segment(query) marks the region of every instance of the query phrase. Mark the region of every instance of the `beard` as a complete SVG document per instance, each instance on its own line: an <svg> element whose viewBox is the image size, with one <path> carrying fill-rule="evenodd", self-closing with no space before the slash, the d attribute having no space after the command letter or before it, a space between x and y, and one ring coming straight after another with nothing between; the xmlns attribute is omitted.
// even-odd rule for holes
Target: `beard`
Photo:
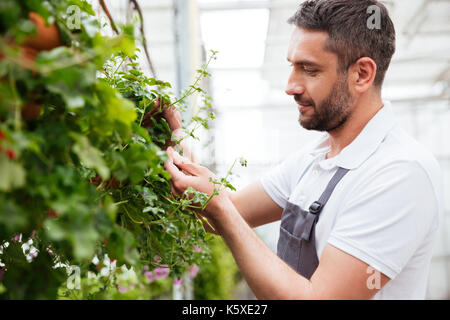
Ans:
<svg viewBox="0 0 450 320"><path fill-rule="evenodd" d="M315 111L312 115L308 116L300 114L299 118L299 122L301 126L308 130L325 131L332 131L342 126L347 120L351 112L351 107L353 100L348 88L348 82L346 76L341 76L335 83L331 91L324 101L317 106L312 100L303 100L298 96L294 96L294 99L299 103L306 105L311 105Z"/></svg>

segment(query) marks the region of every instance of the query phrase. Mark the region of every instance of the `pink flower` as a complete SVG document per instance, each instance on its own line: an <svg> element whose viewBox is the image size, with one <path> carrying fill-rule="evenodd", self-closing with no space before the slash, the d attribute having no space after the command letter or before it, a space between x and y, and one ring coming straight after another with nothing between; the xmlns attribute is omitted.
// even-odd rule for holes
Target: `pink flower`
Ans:
<svg viewBox="0 0 450 320"><path fill-rule="evenodd" d="M127 293L128 291L128 290L119 284L118 283L117 287L119 291L119 292L123 293Z"/></svg>
<svg viewBox="0 0 450 320"><path fill-rule="evenodd" d="M181 285L182 283L182 279L179 279L175 278L173 284L176 285Z"/></svg>
<svg viewBox="0 0 450 320"><path fill-rule="evenodd" d="M169 273L169 269L167 268L157 268L154 270L155 276L155 280L163 279L167 277Z"/></svg>
<svg viewBox="0 0 450 320"><path fill-rule="evenodd" d="M154 259L156 261L160 260L161 259L157 256L155 256Z"/></svg>
<svg viewBox="0 0 450 320"><path fill-rule="evenodd" d="M11 240L16 243L20 241L21 235L22 234L18 234L16 235L15 235L13 239Z"/></svg>
<svg viewBox="0 0 450 320"><path fill-rule="evenodd" d="M199 267L195 264L193 265L192 265L190 269L189 274L192 279L196 277L198 273L199 269Z"/></svg>
<svg viewBox="0 0 450 320"><path fill-rule="evenodd" d="M193 245L195 253L196 252L201 252L201 248L196 245Z"/></svg>
<svg viewBox="0 0 450 320"><path fill-rule="evenodd" d="M149 269L148 265L145 265L144 268L145 271L148 271Z"/></svg>
<svg viewBox="0 0 450 320"><path fill-rule="evenodd" d="M144 274L145 276L149 282L153 282L155 279L153 273L154 272L146 271Z"/></svg>

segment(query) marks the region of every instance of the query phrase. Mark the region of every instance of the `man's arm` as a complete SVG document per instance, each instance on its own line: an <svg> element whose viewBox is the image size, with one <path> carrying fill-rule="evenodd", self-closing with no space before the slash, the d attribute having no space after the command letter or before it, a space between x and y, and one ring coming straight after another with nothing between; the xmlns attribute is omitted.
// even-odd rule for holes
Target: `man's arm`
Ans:
<svg viewBox="0 0 450 320"><path fill-rule="evenodd" d="M389 278L383 274L379 273L374 275L367 272L369 266L364 262L328 244L324 249L319 265L310 280L300 275L269 249L250 227L245 222L230 201L213 220L224 240L231 251L243 275L256 297L260 299L370 299L388 282ZM380 286L368 286L369 278L373 276L379 276Z"/></svg>
<svg viewBox="0 0 450 320"><path fill-rule="evenodd" d="M318 268L309 280L300 275L267 247L242 217L226 192L219 192L201 213L213 223L227 244L248 284L257 298L264 299L368 299L372 297L386 284L389 278L379 272L379 286L368 286L368 281L372 274L367 273L369 265L351 255L328 244L323 251ZM201 192L212 194L215 187L208 179L215 177L209 170L175 154L171 148L168 152L170 158L165 166L171 175L174 189L179 195L189 186ZM191 175L184 174L180 169L184 170Z"/></svg>
<svg viewBox="0 0 450 320"><path fill-rule="evenodd" d="M273 200L266 192L259 181L255 181L241 190L232 193L228 193L229 197L239 213L250 227L253 228L269 223L280 220L283 209L277 204ZM204 223L205 230L220 236L220 233L215 225L212 221L208 220L213 229L208 225Z"/></svg>
<svg viewBox="0 0 450 320"><path fill-rule="evenodd" d="M252 228L276 221L280 220L283 209L271 199L271 198L266 192L259 181L256 181L241 190L231 194L230 198L239 213L249 225Z"/></svg>

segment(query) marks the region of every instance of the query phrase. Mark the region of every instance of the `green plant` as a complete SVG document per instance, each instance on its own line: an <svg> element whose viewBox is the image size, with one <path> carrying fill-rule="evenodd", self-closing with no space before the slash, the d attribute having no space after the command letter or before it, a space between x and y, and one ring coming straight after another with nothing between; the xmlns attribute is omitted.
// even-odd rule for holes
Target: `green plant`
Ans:
<svg viewBox="0 0 450 320"><path fill-rule="evenodd" d="M168 268L171 277L179 277L193 264L201 264L208 256L208 251L196 252L195 246L206 248L207 235L196 210L205 206L208 196L194 191L180 197L173 196L168 181L170 177L162 165L168 159L164 149L168 144L176 145L181 141L172 141L169 126L158 109L151 117L153 125L146 129L141 126L143 117L154 108L156 98L168 105L175 105L183 110L184 100L191 94L202 93L205 106L191 119L196 125L185 134L195 137L194 130L201 126L208 128L208 120L214 118L212 112L202 116L210 105L210 100L199 86L200 80L207 75L207 62L199 71L195 82L178 100L168 91L170 84L144 75L136 61L135 26L119 26L120 35L112 37L101 35L98 20L90 5L82 0L13 1L5 0L0 5L0 251L0 297L20 299L57 298L88 298L151 297L143 292L157 284L143 282L145 269ZM28 37L34 34L35 28L28 18L30 12L37 13L47 21L57 25L62 45L50 50L33 51L26 46ZM119 289L122 270L109 277L89 277L90 272L97 276L99 271L91 265L95 255L114 259L119 266L132 267L136 277L135 288L127 291L128 296ZM81 269L82 291L77 292L64 289L66 277L63 267L54 269L54 265L77 266ZM74 5L81 9L80 29L72 30L67 26L67 7ZM26 257L20 253L22 244L31 239L36 252ZM31 105L40 106L29 112L23 111ZM231 186L225 179L220 185ZM24 52L33 52L31 56L24 56ZM16 239L19 234L22 241Z"/></svg>
<svg viewBox="0 0 450 320"><path fill-rule="evenodd" d="M211 253L211 257L208 261L203 263L197 276L194 280L194 289L195 299L204 300L228 300L233 299L233 293L241 276L238 268L231 253L221 237L215 237L207 243Z"/></svg>

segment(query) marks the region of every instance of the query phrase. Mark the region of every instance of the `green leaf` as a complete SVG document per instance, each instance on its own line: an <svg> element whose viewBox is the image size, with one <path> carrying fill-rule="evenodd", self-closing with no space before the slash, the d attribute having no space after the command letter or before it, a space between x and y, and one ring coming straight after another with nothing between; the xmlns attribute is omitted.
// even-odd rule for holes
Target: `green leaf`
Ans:
<svg viewBox="0 0 450 320"><path fill-rule="evenodd" d="M103 180L109 179L110 175L110 171L108 167L103 159L101 152L96 148L91 145L87 137L74 133L70 134L75 141L75 143L72 148L73 152L78 155L83 165L89 168L95 169Z"/></svg>
<svg viewBox="0 0 450 320"><path fill-rule="evenodd" d="M136 249L137 244L136 240L131 232L117 225L116 225L113 232L110 237L106 248L109 256L123 263L132 264L136 263L139 258L139 255Z"/></svg>
<svg viewBox="0 0 450 320"><path fill-rule="evenodd" d="M165 212L164 209L157 207L152 207L148 206L150 207L145 207L142 212L145 213L151 212L151 213L155 214L159 213L163 213Z"/></svg>
<svg viewBox="0 0 450 320"><path fill-rule="evenodd" d="M26 173L23 167L19 164L15 162L10 160L4 155L0 153L0 191L10 191L13 189L22 187L25 185L25 181Z"/></svg>
<svg viewBox="0 0 450 320"><path fill-rule="evenodd" d="M74 237L73 241L74 247L74 254L75 258L79 261L84 261L88 259L93 257L97 244L96 242L99 238L98 234L93 227L86 227L73 232Z"/></svg>
<svg viewBox="0 0 450 320"><path fill-rule="evenodd" d="M81 10L93 16L95 16L95 12L92 7L87 1L83 0L69 0L68 3L70 5L74 5L78 6Z"/></svg>
<svg viewBox="0 0 450 320"><path fill-rule="evenodd" d="M50 92L61 94L66 104L68 109L72 111L76 109L81 108L84 106L85 102L83 97L81 94L74 92L70 89L64 83L60 82L61 83L52 84L48 84L47 87Z"/></svg>
<svg viewBox="0 0 450 320"><path fill-rule="evenodd" d="M115 222L117 215L117 211L118 207L114 202L113 198L108 195L106 195L103 203L104 207L105 210L109 218L112 222Z"/></svg>
<svg viewBox="0 0 450 320"><path fill-rule="evenodd" d="M130 56L134 55L135 47L135 41L132 37L128 36L120 36L122 37L121 40L120 47L123 52L128 56Z"/></svg>
<svg viewBox="0 0 450 320"><path fill-rule="evenodd" d="M117 91L110 87L105 83L100 82L97 85L99 92L100 99L103 107L106 111L106 118L112 121L116 120L124 123L125 124L130 125L137 118L137 114L135 110L135 105L129 100L125 99L119 95Z"/></svg>

